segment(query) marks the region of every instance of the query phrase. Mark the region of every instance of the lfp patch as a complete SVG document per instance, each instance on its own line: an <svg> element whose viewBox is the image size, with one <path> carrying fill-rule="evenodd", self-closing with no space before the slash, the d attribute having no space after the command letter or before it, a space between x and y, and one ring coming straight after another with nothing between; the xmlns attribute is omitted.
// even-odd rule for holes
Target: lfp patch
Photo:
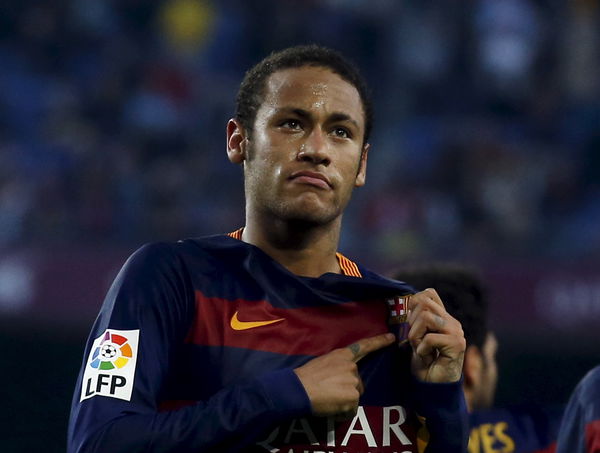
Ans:
<svg viewBox="0 0 600 453"><path fill-rule="evenodd" d="M80 401L99 395L130 401L133 388L137 358L139 335L139 330L121 330L107 329L101 336L94 340L85 368L82 385Z"/></svg>

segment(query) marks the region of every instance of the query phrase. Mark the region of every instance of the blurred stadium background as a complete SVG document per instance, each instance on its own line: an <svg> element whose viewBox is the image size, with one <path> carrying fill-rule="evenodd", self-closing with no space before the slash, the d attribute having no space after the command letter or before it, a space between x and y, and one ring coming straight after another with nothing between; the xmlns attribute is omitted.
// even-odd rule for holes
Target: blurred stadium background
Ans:
<svg viewBox="0 0 600 453"><path fill-rule="evenodd" d="M341 250L379 271L388 272L409 263L437 260L461 262L479 267L487 279L493 299L492 322L500 337L500 381L497 401L500 405L523 402L563 403L574 384L600 357L600 3L594 0L320 0L100 0L5 1L0 8L0 346L2 414L0 450L4 452L64 452L66 420L85 338L108 286L126 257L144 242L232 231L243 223L243 199L240 169L226 162L225 123L232 113L235 93L245 70L272 50L313 41L342 50L359 64L373 88L376 112L367 186L357 192L346 218Z"/></svg>

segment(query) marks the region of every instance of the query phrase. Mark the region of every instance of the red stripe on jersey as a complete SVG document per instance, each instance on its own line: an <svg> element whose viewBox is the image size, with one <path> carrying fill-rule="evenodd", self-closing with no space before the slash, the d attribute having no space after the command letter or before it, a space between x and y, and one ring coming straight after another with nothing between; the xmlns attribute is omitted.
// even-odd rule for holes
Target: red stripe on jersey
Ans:
<svg viewBox="0 0 600 453"><path fill-rule="evenodd" d="M586 453L600 453L600 420L596 420L587 424L585 428L585 435Z"/></svg>
<svg viewBox="0 0 600 453"><path fill-rule="evenodd" d="M386 302L377 300L373 301L351 302L334 305L288 309L274 307L266 301L230 300L205 296L196 290L196 318L193 326L188 335L186 342L201 345L236 347L292 355L320 355L337 348L347 346L360 339L388 332L387 320L388 310ZM284 320L270 324L251 327L251 323L271 321L280 319ZM240 324L231 325L231 321L235 314ZM233 327L241 328L248 327L243 330L237 330Z"/></svg>
<svg viewBox="0 0 600 453"><path fill-rule="evenodd" d="M537 450L533 453L554 453L556 452L557 444L558 443L554 442L552 444L545 448L540 450Z"/></svg>

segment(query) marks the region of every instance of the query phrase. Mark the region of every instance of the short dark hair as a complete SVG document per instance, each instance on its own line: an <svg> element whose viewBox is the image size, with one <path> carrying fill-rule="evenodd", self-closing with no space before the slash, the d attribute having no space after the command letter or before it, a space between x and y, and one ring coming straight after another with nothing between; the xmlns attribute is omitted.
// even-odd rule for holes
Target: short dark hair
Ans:
<svg viewBox="0 0 600 453"><path fill-rule="evenodd" d="M436 289L448 313L458 320L462 326L467 344L482 348L489 332L488 321L488 302L487 291L480 277L476 271L461 265L445 263L438 263L430 265L417 267L417 266L407 268L395 273L394 278L405 282L419 290L430 288Z"/></svg>
<svg viewBox="0 0 600 453"><path fill-rule="evenodd" d="M363 78L356 66L338 52L328 48L312 44L292 47L272 53L246 72L245 76L241 84L237 95L235 116L250 135L258 110L264 100L264 93L267 79L274 73L281 70L306 66L322 67L329 69L356 88L361 98L365 122L364 144L368 140L372 126L372 103L369 91Z"/></svg>

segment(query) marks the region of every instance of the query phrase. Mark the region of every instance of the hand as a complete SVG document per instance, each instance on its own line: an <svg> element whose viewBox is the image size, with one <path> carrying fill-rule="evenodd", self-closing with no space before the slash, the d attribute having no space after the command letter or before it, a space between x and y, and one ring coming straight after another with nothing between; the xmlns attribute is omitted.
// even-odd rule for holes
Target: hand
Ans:
<svg viewBox="0 0 600 453"><path fill-rule="evenodd" d="M357 362L370 353L394 343L394 335L388 333L360 340L347 347L334 350L310 361L294 370L304 387L311 402L313 414L320 416L335 415L347 417L356 413L360 396L364 391L364 387L358 372Z"/></svg>
<svg viewBox="0 0 600 453"><path fill-rule="evenodd" d="M437 383L457 382L461 376L465 349L466 345L462 328L459 322L446 311L440 297L434 289L427 289L410 297L408 304L409 313L408 320L410 327L408 338L413 350L411 368L413 375L422 381Z"/></svg>

